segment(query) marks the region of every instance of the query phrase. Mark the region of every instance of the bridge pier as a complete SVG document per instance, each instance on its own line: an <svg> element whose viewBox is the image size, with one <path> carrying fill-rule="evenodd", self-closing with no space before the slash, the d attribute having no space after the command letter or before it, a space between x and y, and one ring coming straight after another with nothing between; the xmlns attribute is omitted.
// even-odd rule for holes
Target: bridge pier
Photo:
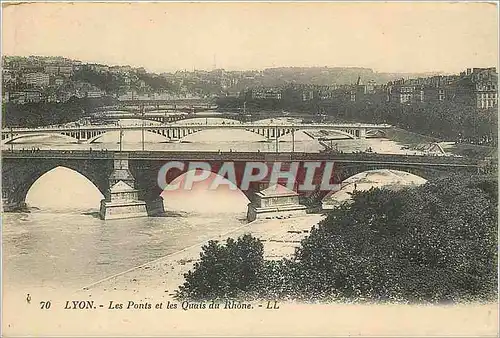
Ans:
<svg viewBox="0 0 500 338"><path fill-rule="evenodd" d="M260 183L256 189L249 193L249 200L252 201L248 204L247 215L247 220L251 222L258 219L276 219L287 218L301 216L305 215L307 211L307 207L300 204L298 193L279 184L269 186L269 183Z"/></svg>
<svg viewBox="0 0 500 338"><path fill-rule="evenodd" d="M1 212L11 212L22 211L28 208L26 202L17 200L12 200L7 197L2 197L2 201Z"/></svg>
<svg viewBox="0 0 500 338"><path fill-rule="evenodd" d="M163 203L163 199L160 197L154 200L149 201L139 200L140 191L135 188L135 180L129 169L128 153L116 153L114 161L114 167L109 179L109 184L110 188L101 202L100 211L100 217L104 220L154 216L164 213Z"/></svg>
<svg viewBox="0 0 500 338"><path fill-rule="evenodd" d="M366 128L361 128L357 131L359 131L359 134L356 136L361 139L366 139L366 130L367 132Z"/></svg>

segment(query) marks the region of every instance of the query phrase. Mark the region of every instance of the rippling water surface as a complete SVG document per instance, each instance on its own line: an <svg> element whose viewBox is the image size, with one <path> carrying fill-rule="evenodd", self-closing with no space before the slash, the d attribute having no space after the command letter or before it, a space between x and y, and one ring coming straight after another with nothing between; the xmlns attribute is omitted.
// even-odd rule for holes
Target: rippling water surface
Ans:
<svg viewBox="0 0 500 338"><path fill-rule="evenodd" d="M9 286L15 285L71 287L79 288L98 280L206 240L245 223L243 213L200 214L194 213L181 213L176 216L105 221L100 220L93 214L67 210L62 213L41 211L23 214L8 213L3 215L3 284Z"/></svg>

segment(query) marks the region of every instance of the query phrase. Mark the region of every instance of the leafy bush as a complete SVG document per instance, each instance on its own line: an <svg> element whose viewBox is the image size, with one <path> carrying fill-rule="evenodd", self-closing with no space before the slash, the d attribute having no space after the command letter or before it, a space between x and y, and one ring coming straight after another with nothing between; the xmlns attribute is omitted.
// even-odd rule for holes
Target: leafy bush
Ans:
<svg viewBox="0 0 500 338"><path fill-rule="evenodd" d="M244 235L236 240L228 238L225 246L216 241L210 241L207 245L203 246L199 262L195 263L194 269L185 274L185 283L179 289L177 295L180 298L186 298L199 300L204 299L227 298L239 296L244 293L248 294L254 291L264 262L263 255L263 245L261 241L249 235Z"/></svg>

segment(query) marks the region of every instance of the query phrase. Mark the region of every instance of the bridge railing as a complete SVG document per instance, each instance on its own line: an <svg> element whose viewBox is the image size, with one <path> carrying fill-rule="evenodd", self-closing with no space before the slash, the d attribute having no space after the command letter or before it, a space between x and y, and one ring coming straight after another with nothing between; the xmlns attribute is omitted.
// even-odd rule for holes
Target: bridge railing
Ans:
<svg viewBox="0 0 500 338"><path fill-rule="evenodd" d="M303 153L299 152L289 153L259 152L181 152L168 151L164 152L138 152L130 153L130 158L163 158L167 159L182 158L188 158L198 160L202 160L217 159L226 160L269 161L325 161L329 160L334 161L345 161L354 162L358 161L383 162L414 163L446 164L469 165L478 165L478 160L460 157L440 156L412 155L386 154L373 154L351 153L338 154L320 153Z"/></svg>
<svg viewBox="0 0 500 338"><path fill-rule="evenodd" d="M484 160L473 159L464 157L442 156L418 155L388 154L358 153L315 153L295 152L291 153L257 152L207 151L200 152L196 151L129 151L125 152L102 150L32 150L34 149L21 150L3 149L1 155L5 158L37 158L66 157L87 159L112 158L116 155L126 153L130 159L147 159L170 160L180 159L185 160L200 160L249 161L344 161L354 163L358 161L384 163L384 162L409 164L414 163L419 163L461 165L480 165Z"/></svg>
<svg viewBox="0 0 500 338"><path fill-rule="evenodd" d="M69 158L94 159L112 159L115 155L115 151L99 150L33 150L34 149L16 150L4 149L0 152L3 158L62 158L60 157Z"/></svg>
<svg viewBox="0 0 500 338"><path fill-rule="evenodd" d="M476 163L478 159L473 159L465 157L439 155L425 154L413 155L401 154L387 154L363 152L343 153L339 153L323 152L322 154L326 157L338 160L347 160L351 161L358 160L381 161L394 160L400 162L406 162L410 163L415 162L438 163L452 163L461 164Z"/></svg>

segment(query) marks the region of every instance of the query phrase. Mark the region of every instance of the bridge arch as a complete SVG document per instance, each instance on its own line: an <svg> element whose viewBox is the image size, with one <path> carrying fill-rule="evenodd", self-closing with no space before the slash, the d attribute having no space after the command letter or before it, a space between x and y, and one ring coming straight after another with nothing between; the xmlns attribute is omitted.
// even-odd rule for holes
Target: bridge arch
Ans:
<svg viewBox="0 0 500 338"><path fill-rule="evenodd" d="M239 201L238 204L241 208L241 211L245 210L252 195L251 191L242 191L238 183L241 178L242 168L243 162L209 161L208 169L210 177L199 183L195 182L192 187L186 187L181 184L186 181L186 175L194 172L188 167L192 160L181 160L182 165L179 169L177 165L170 168L164 168L166 161L150 161L130 160L130 170L136 181L136 186L140 193L139 198L148 201L158 200L159 196L163 198L165 208L168 210L176 209L180 211L186 208L196 212L196 207L206 208L204 211L217 211L223 213L230 211L235 211L233 206L235 201ZM215 192L209 189L213 181L216 177L225 181L234 183L231 190L227 184L221 184ZM175 188L169 190L165 189L165 185L170 185ZM234 175L231 175L232 165L226 163L233 163L234 167ZM166 175L160 179L165 179L159 182L159 175ZM182 205L186 199L188 201L187 205ZM203 161L202 157L199 161ZM179 183L178 187L175 186Z"/></svg>
<svg viewBox="0 0 500 338"><path fill-rule="evenodd" d="M408 171L399 170L393 169L369 169L353 175L343 180L342 183L347 184L351 184L355 183L364 179L369 183L378 183L376 178L372 177L378 175L380 183L385 184L411 183L420 184L427 182L427 179L419 175L414 174ZM384 182L380 180L385 179Z"/></svg>
<svg viewBox="0 0 500 338"><path fill-rule="evenodd" d="M119 135L120 131L107 131L105 132L101 132L97 135L87 140L86 143L90 144L94 143L98 140L106 135L111 135L116 134L116 143L119 143ZM150 129L152 127L145 127L144 129L145 135L149 134L156 135L161 135L165 137L165 141L169 140L167 139L165 135L166 134L162 134L162 130L158 130ZM139 130L135 130L133 131L124 131L124 136L131 132L140 134L142 132ZM140 143L140 139L138 142Z"/></svg>
<svg viewBox="0 0 500 338"><path fill-rule="evenodd" d="M93 142L100 138L105 134L108 133L105 131L98 131L94 136L86 140L86 143L90 143L88 144L95 143Z"/></svg>
<svg viewBox="0 0 500 338"><path fill-rule="evenodd" d="M322 193L320 199L324 209L326 205L332 206L335 202L340 203L349 200L351 195L355 190L364 191L374 188L395 187L402 187L417 186L426 183L427 179L419 175L412 173L411 170L391 169L369 169L354 174L340 181L340 188L341 189Z"/></svg>
<svg viewBox="0 0 500 338"><path fill-rule="evenodd" d="M260 128L253 126L243 129L237 129L240 130L250 132L259 135L268 139L273 140L277 137L278 139L289 134L300 131L305 131L308 129L300 128L278 128L277 129L271 128L267 128L264 126ZM188 128L181 132L181 136L177 138L181 139L188 136L202 131L207 131L202 129L197 129L195 125L193 125L193 128ZM345 131L339 130L331 130L331 132L341 135L345 136L351 139L356 139L356 136ZM228 128L224 130L231 130L231 128ZM213 130L218 130L216 129L210 129ZM313 137L312 137L314 139L318 139Z"/></svg>
<svg viewBox="0 0 500 338"><path fill-rule="evenodd" d="M429 143L425 143L414 146L412 149L417 150L433 153L438 153L443 155L447 153L446 152L440 144L436 142L433 142Z"/></svg>
<svg viewBox="0 0 500 338"><path fill-rule="evenodd" d="M233 128L235 129L229 128L219 129L213 128L215 129L198 129L194 127L193 128L189 128L179 132L181 136L177 139L181 140L192 135L207 132L205 133L216 132L226 132L226 135L229 135L231 133L235 133L235 131L238 135L242 135L242 133L253 135L257 135L263 138L267 137L266 136L265 133L260 133L256 131L248 129L239 129ZM260 141L261 139L257 140L255 141ZM224 140L227 141L229 140Z"/></svg>
<svg viewBox="0 0 500 338"><path fill-rule="evenodd" d="M98 208L100 202L104 197L104 195L90 178L76 170L68 168L64 166L57 166L42 174L35 180L27 190L25 197L26 204L39 207L73 208L84 209L90 208L94 209Z"/></svg>
<svg viewBox="0 0 500 338"><path fill-rule="evenodd" d="M13 143L17 140L30 137L51 136L56 136L62 139L67 140L72 142L69 143L74 143L78 142L78 139L68 135L66 135L62 133L58 133L40 132L41 133L36 133L20 134L9 137L3 140L2 139L2 144L9 144Z"/></svg>
<svg viewBox="0 0 500 338"><path fill-rule="evenodd" d="M91 164L80 161L63 161L56 159L50 159L36 160L30 160L30 166L23 162L16 162L4 161L2 168L2 196L7 204L18 205L25 204L27 195L30 189L42 176L58 167L65 168L82 176L93 184L104 197L109 187L108 176L112 169L112 163L99 163L99 165ZM70 185L67 189L71 189Z"/></svg>
<svg viewBox="0 0 500 338"><path fill-rule="evenodd" d="M320 129L312 129L302 128L298 127L300 128L295 128L291 130L286 129L284 133L280 136L277 138L280 138L293 132L300 132L298 131L306 132L306 136L307 135L313 139L317 140L321 138L321 137L315 138L317 137L312 136L307 133L308 130L322 130ZM333 129L332 130L328 130L329 132L348 137L348 138L352 139L356 139L356 136L345 131Z"/></svg>
<svg viewBox="0 0 500 338"><path fill-rule="evenodd" d="M429 180L440 177L445 173L450 172L444 167L423 166L417 163L406 162L394 163L389 162L385 163L347 163L342 165L334 171L335 182L343 182L350 179L351 177L355 177L366 172L369 173L377 172L384 170L394 173L410 174L425 180Z"/></svg>
<svg viewBox="0 0 500 338"><path fill-rule="evenodd" d="M367 129L366 132L366 137L382 137L386 138L388 136L386 130L378 129Z"/></svg>
<svg viewBox="0 0 500 338"><path fill-rule="evenodd" d="M236 183L231 180L220 175L217 170L204 171L198 170L187 170L169 182L169 187L179 186L174 190L169 190L165 189L161 194L165 202L166 208L187 211L210 213L232 213L237 212L246 213L248 204L250 201L248 193L241 190L237 187ZM202 181L196 182L190 187L188 182L190 175L201 175L204 173L209 176Z"/></svg>

